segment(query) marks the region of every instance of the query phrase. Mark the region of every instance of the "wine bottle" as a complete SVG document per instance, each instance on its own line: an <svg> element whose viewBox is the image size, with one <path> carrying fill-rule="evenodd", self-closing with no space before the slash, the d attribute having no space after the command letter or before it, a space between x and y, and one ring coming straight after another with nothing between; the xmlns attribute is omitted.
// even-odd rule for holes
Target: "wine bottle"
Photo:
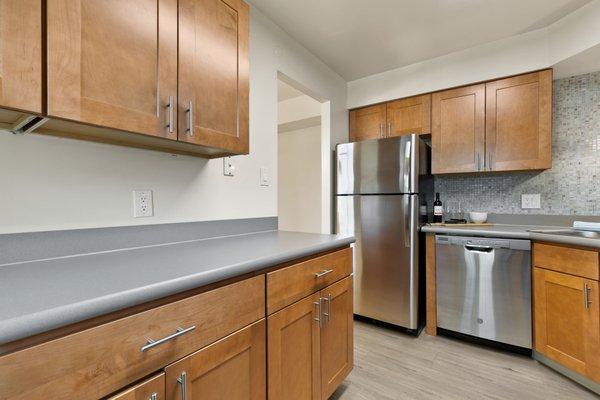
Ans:
<svg viewBox="0 0 600 400"><path fill-rule="evenodd" d="M443 205L441 200L440 199L440 194L436 192L436 197L434 203L433 202L434 208L434 213L433 222L436 223L441 223L443 220Z"/></svg>

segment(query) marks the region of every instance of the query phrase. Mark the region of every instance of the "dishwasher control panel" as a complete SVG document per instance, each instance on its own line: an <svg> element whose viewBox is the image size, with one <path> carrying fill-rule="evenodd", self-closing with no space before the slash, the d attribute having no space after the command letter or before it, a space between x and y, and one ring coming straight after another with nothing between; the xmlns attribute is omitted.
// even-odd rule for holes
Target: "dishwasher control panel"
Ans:
<svg viewBox="0 0 600 400"><path fill-rule="evenodd" d="M448 245L469 246L493 249L507 249L526 250L530 250L531 246L530 240L514 239L493 238L471 237L444 235L436 235L436 245Z"/></svg>

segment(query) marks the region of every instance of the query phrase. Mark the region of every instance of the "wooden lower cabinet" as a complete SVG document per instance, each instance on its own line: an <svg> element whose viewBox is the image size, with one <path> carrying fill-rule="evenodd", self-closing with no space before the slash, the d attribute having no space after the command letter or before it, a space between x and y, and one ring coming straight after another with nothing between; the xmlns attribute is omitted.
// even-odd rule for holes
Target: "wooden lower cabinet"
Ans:
<svg viewBox="0 0 600 400"><path fill-rule="evenodd" d="M112 396L108 400L165 400L165 372L156 375L148 379L141 383Z"/></svg>
<svg viewBox="0 0 600 400"><path fill-rule="evenodd" d="M348 277L338 282L321 291L323 314L327 314L323 322L320 339L321 377L321 399L328 399L343 381L353 368L353 284L352 277Z"/></svg>
<svg viewBox="0 0 600 400"><path fill-rule="evenodd" d="M319 314L320 294L317 293L297 302L268 317L267 321L268 329L268 396L269 400L300 399L320 399L320 343Z"/></svg>
<svg viewBox="0 0 600 400"><path fill-rule="evenodd" d="M266 385L265 320L263 319L165 368L166 376L166 400L260 400L266 398Z"/></svg>
<svg viewBox="0 0 600 400"><path fill-rule="evenodd" d="M273 400L301 399L322 400L328 399L353 368L353 310L352 277L348 277L273 314L268 317L268 399Z"/></svg>
<svg viewBox="0 0 600 400"><path fill-rule="evenodd" d="M280 291L278 283L265 288L265 273L187 296L168 299L147 309L114 319L106 316L108 322L26 347L4 347L0 356L0 400L76 399L81 400L107 399L112 400L260 400L268 399L297 400L325 400L334 392L353 367L353 303L350 247L305 259L281 269L287 277L302 288L306 288L306 277L316 281L313 291L305 297L282 308L265 319L266 299L292 298L299 288Z"/></svg>
<svg viewBox="0 0 600 400"><path fill-rule="evenodd" d="M598 281L534 267L534 328L535 342L534 347L536 351L574 371L600 382L600 358L599 293Z"/></svg>

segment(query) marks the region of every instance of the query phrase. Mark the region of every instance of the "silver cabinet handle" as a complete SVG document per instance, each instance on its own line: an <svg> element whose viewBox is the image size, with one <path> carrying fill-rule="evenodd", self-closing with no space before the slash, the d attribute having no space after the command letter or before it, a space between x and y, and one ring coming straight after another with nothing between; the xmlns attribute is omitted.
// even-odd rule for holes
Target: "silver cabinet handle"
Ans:
<svg viewBox="0 0 600 400"><path fill-rule="evenodd" d="M149 399L150 400L158 400L158 395L155 391L154 393L152 393Z"/></svg>
<svg viewBox="0 0 600 400"><path fill-rule="evenodd" d="M169 96L169 100L167 106L166 104L167 114L167 123L166 127L168 131L168 133L173 133L174 131L174 96Z"/></svg>
<svg viewBox="0 0 600 400"><path fill-rule="evenodd" d="M392 130L392 124L390 121L388 124L388 128L387 137L390 137Z"/></svg>
<svg viewBox="0 0 600 400"><path fill-rule="evenodd" d="M492 153L491 150L488 154L488 165L489 163L488 167L490 171L493 169L492 166Z"/></svg>
<svg viewBox="0 0 600 400"><path fill-rule="evenodd" d="M334 269L328 269L321 271L314 274L316 279L324 276L334 271L332 270Z"/></svg>
<svg viewBox="0 0 600 400"><path fill-rule="evenodd" d="M149 339L145 345L141 347L141 351L144 352L154 347L171 340L177 337L185 334L196 329L196 326L192 326L187 328L180 328L182 327L177 328L176 332L172 334L158 340Z"/></svg>
<svg viewBox="0 0 600 400"><path fill-rule="evenodd" d="M193 106L193 102L189 101L187 110L186 110L188 122L188 126L186 129L186 133L190 136L194 136L194 125Z"/></svg>
<svg viewBox="0 0 600 400"><path fill-rule="evenodd" d="M332 317L332 295L328 293L327 297L322 298L322 301L327 302L327 313L323 312L323 316L326 317L326 322L328 323L331 321Z"/></svg>
<svg viewBox="0 0 600 400"><path fill-rule="evenodd" d="M585 283L584 286L584 303L585 309L589 309L592 302L590 299L590 292L591 288L589 287L587 283Z"/></svg>
<svg viewBox="0 0 600 400"><path fill-rule="evenodd" d="M181 388L181 392L182 394L181 399L183 400L187 400L187 393L186 380L187 376L185 371L183 371L180 375L177 381Z"/></svg>
<svg viewBox="0 0 600 400"><path fill-rule="evenodd" d="M480 171L481 171L481 155L478 151L477 156L477 170Z"/></svg>
<svg viewBox="0 0 600 400"><path fill-rule="evenodd" d="M322 326L323 321L322 320L322 310L321 299L318 299L320 300L314 302L314 304L317 308L317 317L314 318L315 321L318 322L319 327L321 328Z"/></svg>
<svg viewBox="0 0 600 400"><path fill-rule="evenodd" d="M382 138L384 137L384 124L382 123L380 123L379 130L379 137Z"/></svg>

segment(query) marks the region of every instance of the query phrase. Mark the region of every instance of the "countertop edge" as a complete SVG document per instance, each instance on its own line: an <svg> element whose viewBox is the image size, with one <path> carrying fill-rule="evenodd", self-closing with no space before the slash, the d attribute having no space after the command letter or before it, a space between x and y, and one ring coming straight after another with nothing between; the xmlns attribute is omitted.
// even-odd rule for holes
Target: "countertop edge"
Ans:
<svg viewBox="0 0 600 400"><path fill-rule="evenodd" d="M217 268L197 274L180 277L175 279L96 298L6 320L0 322L0 344L5 344L114 312L155 300L246 274L319 253L347 246L355 242L354 236L347 236L333 239L329 242L321 243L282 253L271 256L248 260L248 261Z"/></svg>
<svg viewBox="0 0 600 400"><path fill-rule="evenodd" d="M428 233L459 235L476 236L493 237L517 239L530 239L530 232L522 231L524 232L519 232L503 231L501 227L493 230L493 226L486 227L488 229L467 228L463 228L443 226L425 226L421 227L421 232Z"/></svg>
<svg viewBox="0 0 600 400"><path fill-rule="evenodd" d="M547 233L531 232L527 229L534 229L534 227L523 226L523 231L507 231L502 229L502 225L487 226L485 229L479 229L475 227L471 228L463 228L447 226L422 226L420 231L427 233L472 236L493 237L497 238L518 239L522 239L567 245L587 247L600 250L600 240L580 237L572 237ZM567 229L570 227L543 227L548 230L555 229ZM535 227L536 230L541 227Z"/></svg>

